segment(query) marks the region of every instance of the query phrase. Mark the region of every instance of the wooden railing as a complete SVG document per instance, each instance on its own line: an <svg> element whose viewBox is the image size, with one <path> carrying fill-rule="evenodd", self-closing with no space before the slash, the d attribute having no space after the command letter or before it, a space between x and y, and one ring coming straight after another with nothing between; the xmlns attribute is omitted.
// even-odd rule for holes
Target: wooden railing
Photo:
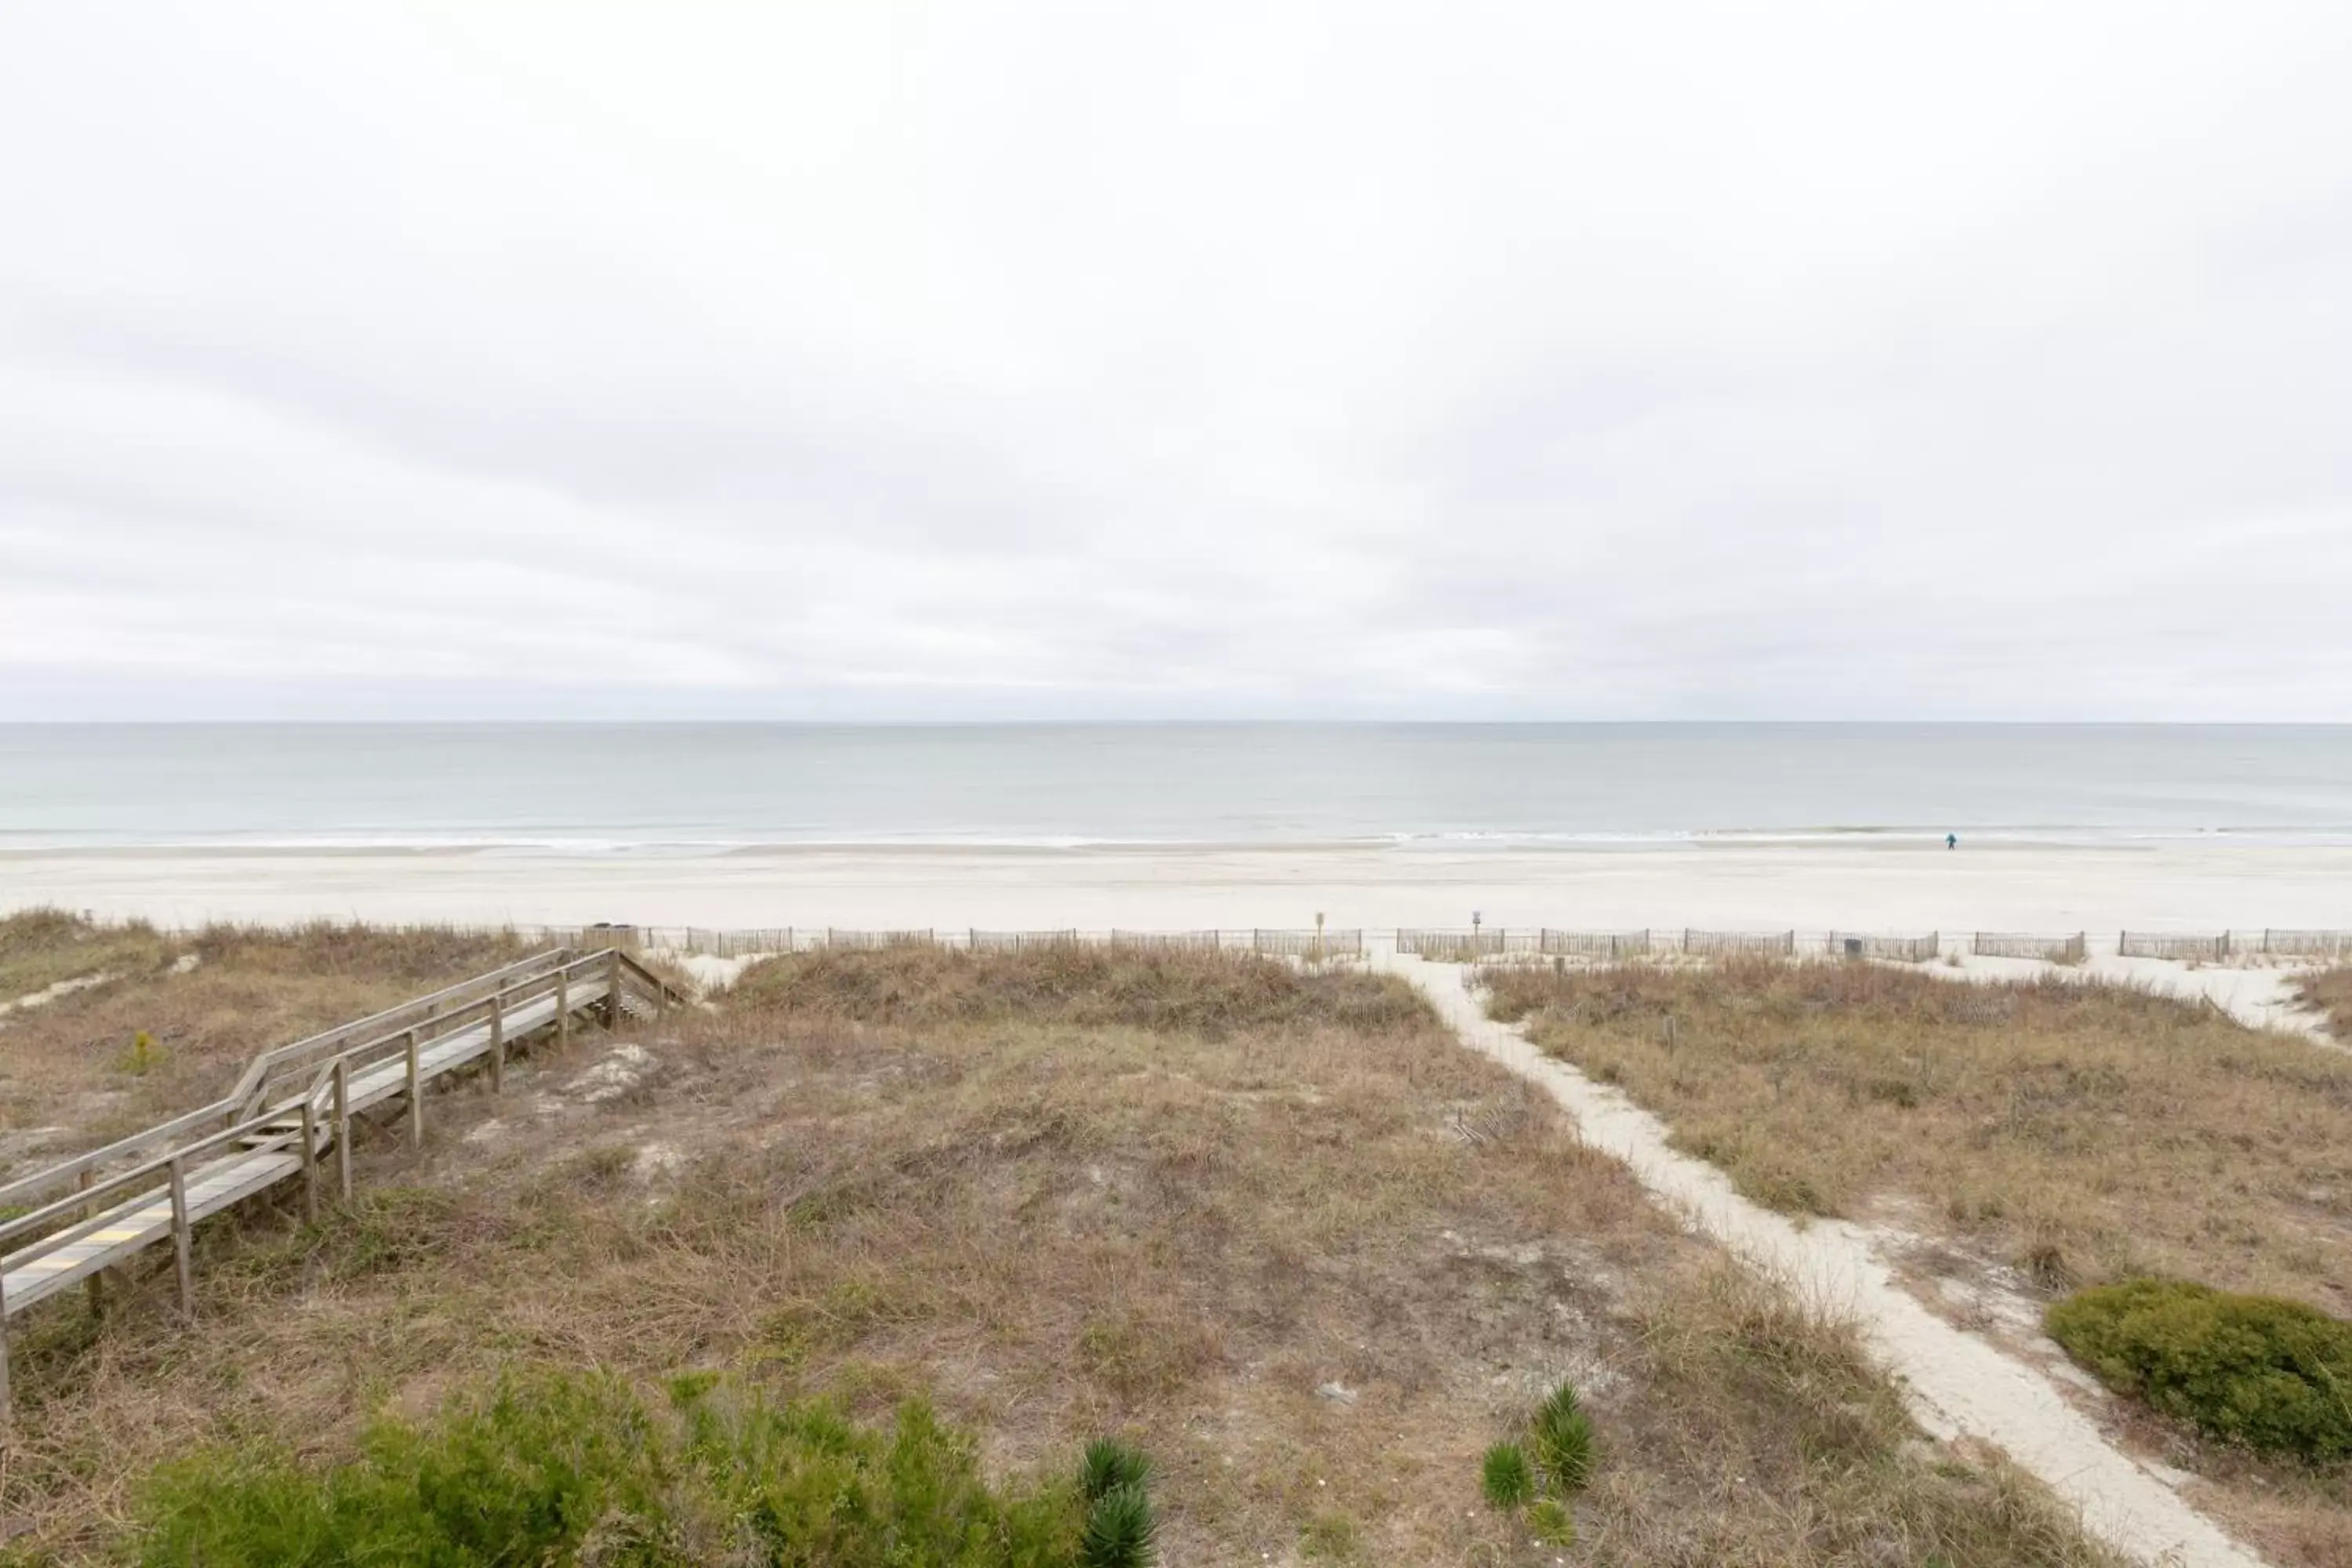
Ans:
<svg viewBox="0 0 2352 1568"><path fill-rule="evenodd" d="M306 1217L316 1216L321 1156L333 1153L340 1194L351 1195L352 1120L377 1105L404 1100L410 1139L421 1142L425 1085L481 1063L494 1090L501 1089L509 1048L523 1037L549 1030L566 1041L574 1017L584 1013L617 1028L633 992L656 1013L685 998L629 954L614 947L594 953L546 952L257 1057L228 1097L0 1186L0 1207L23 1210L0 1223L0 1420L8 1411L7 1319L78 1280L89 1280L93 1308L99 1304L103 1271L166 1239L173 1246L182 1310L193 1310L192 1231L195 1222L299 1175Z"/></svg>

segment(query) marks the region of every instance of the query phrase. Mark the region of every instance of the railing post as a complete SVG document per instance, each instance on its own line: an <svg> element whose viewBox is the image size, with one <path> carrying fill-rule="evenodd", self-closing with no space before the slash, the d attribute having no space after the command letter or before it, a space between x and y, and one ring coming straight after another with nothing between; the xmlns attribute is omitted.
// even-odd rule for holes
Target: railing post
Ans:
<svg viewBox="0 0 2352 1568"><path fill-rule="evenodd" d="M568 1047L570 1033L570 1012L568 997L569 963L557 969L556 981L557 1018L556 1023L559 1051Z"/></svg>
<svg viewBox="0 0 2352 1568"><path fill-rule="evenodd" d="M194 1301L191 1224L189 1218L183 1156L174 1154L169 1162L169 1187L177 1279L182 1316L185 1318L194 1318Z"/></svg>
<svg viewBox="0 0 2352 1568"><path fill-rule="evenodd" d="M306 1224L315 1226L318 1219L318 1185L316 1162L316 1113L313 1100L306 1096L301 1108L301 1162L303 1176L303 1206Z"/></svg>
<svg viewBox="0 0 2352 1568"><path fill-rule="evenodd" d="M421 1147L423 1136L423 1120L419 1054L416 1031L412 1028L404 1034L405 1065L405 1078L412 1147Z"/></svg>
<svg viewBox="0 0 2352 1568"><path fill-rule="evenodd" d="M491 1089L494 1094L503 1093L504 1034L503 1016L504 999L504 986L502 982L500 987L490 998L489 1026L490 1074Z"/></svg>
<svg viewBox="0 0 2352 1568"><path fill-rule="evenodd" d="M334 1133L337 1159L340 1197L347 1205L352 1197L351 1128L348 1059L339 1058L334 1065Z"/></svg>
<svg viewBox="0 0 2352 1568"><path fill-rule="evenodd" d="M90 1311L94 1317L102 1315L104 1303L103 1268L92 1272L87 1281L87 1292ZM86 1191L93 1184L93 1172L85 1168L79 1175L78 1187ZM98 1210L95 1202L84 1205L83 1217L86 1222L96 1217Z"/></svg>
<svg viewBox="0 0 2352 1568"><path fill-rule="evenodd" d="M0 1270L0 1432L5 1432L12 1420L12 1405L9 1377L9 1353L7 1311L5 1290L5 1272Z"/></svg>
<svg viewBox="0 0 2352 1568"><path fill-rule="evenodd" d="M620 952L616 947L609 952L607 966L607 1026L609 1031L617 1031L623 1016L621 995L622 972Z"/></svg>

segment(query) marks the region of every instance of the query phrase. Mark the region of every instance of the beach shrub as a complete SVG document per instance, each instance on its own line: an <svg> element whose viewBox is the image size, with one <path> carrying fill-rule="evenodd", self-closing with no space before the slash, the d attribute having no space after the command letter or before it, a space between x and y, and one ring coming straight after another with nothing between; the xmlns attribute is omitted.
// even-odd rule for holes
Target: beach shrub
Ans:
<svg viewBox="0 0 2352 1568"><path fill-rule="evenodd" d="M1140 1482L1115 1485L1089 1502L1081 1542L1080 1561L1084 1568L1144 1568L1155 1559L1157 1521L1151 1505Z"/></svg>
<svg viewBox="0 0 2352 1568"><path fill-rule="evenodd" d="M1537 1541L1548 1546L1565 1547L1574 1544L1576 1534L1573 1512L1566 1502L1557 1499L1548 1498L1538 1500L1528 1510L1528 1522L1530 1532Z"/></svg>
<svg viewBox="0 0 2352 1568"><path fill-rule="evenodd" d="M303 1568L358 1563L688 1565L718 1562L822 1563L857 1568L1133 1568L1150 1562L1155 1524L1139 1479L1118 1481L1090 1500L1078 1477L992 1489L980 1474L974 1443L910 1401L886 1430L860 1425L823 1401L771 1405L705 1375L674 1383L668 1409L653 1408L619 1380L552 1373L507 1379L487 1396L455 1402L432 1423L378 1422L353 1459L320 1468L273 1449L227 1447L203 1453L155 1477L142 1500L145 1563L233 1568Z"/></svg>
<svg viewBox="0 0 2352 1568"><path fill-rule="evenodd" d="M1525 1505L1535 1494L1535 1475L1524 1449L1517 1443L1507 1442L1496 1444L1485 1453L1482 1468L1482 1488L1487 1501L1496 1509L1507 1511Z"/></svg>
<svg viewBox="0 0 2352 1568"><path fill-rule="evenodd" d="M1581 1490L1590 1480L1593 1465L1593 1429L1589 1415L1583 1411L1572 1384L1563 1382L1538 1410L1533 1421L1531 1437L1537 1461L1553 1486L1564 1494Z"/></svg>
<svg viewBox="0 0 2352 1568"><path fill-rule="evenodd" d="M2158 1411L2189 1421L2216 1439L2325 1462L2352 1457L2352 1325L2297 1302L2266 1297L2227 1293L2189 1281L2141 1279L2081 1290L2047 1309L2044 1326L2073 1357L2114 1390L2141 1398Z"/></svg>
<svg viewBox="0 0 2352 1568"><path fill-rule="evenodd" d="M1149 1458L1138 1450L1115 1439L1098 1438L1088 1443L1081 1459L1081 1488L1090 1502L1120 1487L1143 1488L1150 1468Z"/></svg>
<svg viewBox="0 0 2352 1568"><path fill-rule="evenodd" d="M1088 1443L1081 1460L1078 1484L1088 1509L1081 1543L1083 1568L1140 1568L1153 1560L1158 1523L1145 1488L1151 1465L1145 1454L1115 1439L1100 1438Z"/></svg>
<svg viewBox="0 0 2352 1568"><path fill-rule="evenodd" d="M134 1032L130 1048L123 1058L122 1066L124 1071L133 1076L143 1076L153 1068L160 1058L152 1036L149 1031L142 1029Z"/></svg>

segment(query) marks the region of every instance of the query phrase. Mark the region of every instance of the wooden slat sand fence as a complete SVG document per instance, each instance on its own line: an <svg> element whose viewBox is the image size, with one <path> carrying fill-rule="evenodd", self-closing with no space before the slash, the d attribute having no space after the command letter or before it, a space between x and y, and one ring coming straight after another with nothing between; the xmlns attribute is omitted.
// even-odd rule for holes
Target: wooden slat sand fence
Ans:
<svg viewBox="0 0 2352 1568"><path fill-rule="evenodd" d="M1363 957L1362 931L1356 929L1257 929L1251 931L1250 950L1262 954L1302 958L1313 962L1339 959L1352 959Z"/></svg>
<svg viewBox="0 0 2352 1568"><path fill-rule="evenodd" d="M646 928L646 945L723 958L790 952L796 949L796 933L793 928L723 929L688 928Z"/></svg>
<svg viewBox="0 0 2352 1568"><path fill-rule="evenodd" d="M1969 950L1973 955L2037 960L2064 964L2080 963L2088 956L2086 934L2062 935L1977 931L1972 935Z"/></svg>
<svg viewBox="0 0 2352 1568"><path fill-rule="evenodd" d="M2210 934L2146 933L2126 931L2120 933L2117 951L2120 956L2200 962L2217 962L2228 959L2231 946L2227 933Z"/></svg>
<svg viewBox="0 0 2352 1568"><path fill-rule="evenodd" d="M1505 954L1513 951L1535 952L1539 942L1540 931L1512 932L1499 928L1461 929L1399 928L1395 934L1396 952L1438 962L1462 963Z"/></svg>
<svg viewBox="0 0 2352 1568"><path fill-rule="evenodd" d="M331 1159L340 1194L351 1195L352 1122L379 1106L400 1103L412 1142L421 1142L426 1085L459 1071L480 1069L498 1091L510 1048L526 1037L547 1031L565 1041L577 1016L615 1026L627 1013L656 1013L686 999L617 947L583 954L559 949L257 1057L228 1096L139 1132L0 1186L0 1211L19 1210L0 1224L0 1421L8 1413L8 1320L85 1280L96 1306L103 1273L152 1247L173 1247L182 1312L194 1311L192 1229L202 1220L289 1182L300 1181L305 1218L316 1218L322 1168Z"/></svg>
<svg viewBox="0 0 2352 1568"><path fill-rule="evenodd" d="M2258 951L2264 954L2292 957L2342 960L2352 957L2352 931L2305 930L2302 931L2266 930L2261 933Z"/></svg>
<svg viewBox="0 0 2352 1568"><path fill-rule="evenodd" d="M1647 930L1629 931L1580 931L1544 929L1538 932L1536 951L1547 956L1576 957L1609 961L1648 956L1652 950L1651 933Z"/></svg>
<svg viewBox="0 0 2352 1568"><path fill-rule="evenodd" d="M1796 934L1794 931L1770 932L1685 930L1681 951L1685 953L1716 956L1751 955L1792 955L1796 951Z"/></svg>
<svg viewBox="0 0 2352 1568"><path fill-rule="evenodd" d="M1107 944L1114 948L1150 952L1215 952L1225 946L1224 933L1217 930L1149 932L1113 930L1107 934Z"/></svg>
<svg viewBox="0 0 2352 1568"><path fill-rule="evenodd" d="M821 945L827 948L853 951L875 951L897 948L940 945L936 932L931 929L868 931L826 928Z"/></svg>
<svg viewBox="0 0 2352 1568"><path fill-rule="evenodd" d="M1832 931L1828 934L1826 951L1830 955L1913 963L1934 962L1941 953L1940 932L1912 936Z"/></svg>
<svg viewBox="0 0 2352 1568"><path fill-rule="evenodd" d="M971 929L967 932L967 945L971 952L1014 952L1072 948L1081 945L1083 938L1076 929L1047 931L1011 931Z"/></svg>

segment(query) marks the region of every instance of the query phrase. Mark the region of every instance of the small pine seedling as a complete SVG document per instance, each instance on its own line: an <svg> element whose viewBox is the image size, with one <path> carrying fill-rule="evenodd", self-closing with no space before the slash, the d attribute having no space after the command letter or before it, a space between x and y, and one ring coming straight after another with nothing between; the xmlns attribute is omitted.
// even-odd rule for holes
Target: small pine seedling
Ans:
<svg viewBox="0 0 2352 1568"><path fill-rule="evenodd" d="M1143 1486L1130 1483L1114 1486L1092 1500L1081 1540L1080 1562L1084 1568L1148 1568L1155 1560L1157 1521Z"/></svg>
<svg viewBox="0 0 2352 1568"><path fill-rule="evenodd" d="M1087 1443L1081 1464L1081 1487L1089 1503L1097 1501L1113 1490L1125 1486L1142 1490L1151 1468L1148 1456L1113 1438L1098 1438Z"/></svg>
<svg viewBox="0 0 2352 1568"><path fill-rule="evenodd" d="M1590 1479L1593 1465L1593 1429L1589 1416L1581 1410L1573 1384L1563 1382L1538 1410L1532 1426L1532 1442L1538 1464L1561 1493L1571 1493L1582 1489Z"/></svg>
<svg viewBox="0 0 2352 1568"><path fill-rule="evenodd" d="M1491 1506L1506 1512L1526 1504L1535 1494L1535 1473L1522 1447L1517 1443L1504 1442L1491 1447L1484 1456L1482 1480L1484 1494Z"/></svg>
<svg viewBox="0 0 2352 1568"><path fill-rule="evenodd" d="M1536 1502L1529 1510L1527 1517L1530 1531L1538 1542L1548 1546L1565 1547L1574 1544L1576 1534L1573 1514L1566 1504L1555 1499L1546 1498Z"/></svg>

